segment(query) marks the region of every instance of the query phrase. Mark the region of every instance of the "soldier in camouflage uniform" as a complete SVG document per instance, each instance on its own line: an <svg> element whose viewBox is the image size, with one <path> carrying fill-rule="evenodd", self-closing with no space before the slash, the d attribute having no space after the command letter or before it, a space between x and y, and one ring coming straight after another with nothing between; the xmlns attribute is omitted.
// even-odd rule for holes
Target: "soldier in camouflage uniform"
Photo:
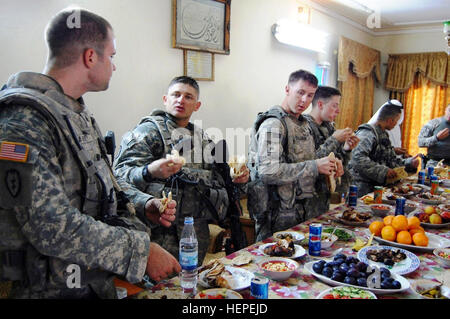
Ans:
<svg viewBox="0 0 450 319"><path fill-rule="evenodd" d="M167 196L170 191L177 202L177 218L172 227L166 228L148 223L152 230L152 239L158 243L178 258L180 237L184 224L184 217L193 216L198 243L198 263L201 265L208 249L210 239L209 224L224 221L229 204L229 200L225 185L225 179L218 169L214 153L216 144L208 138L202 129L190 122L190 116L200 108L198 83L190 77L181 76L173 79L169 85L167 94L163 98L166 111L154 110L150 116L144 117L134 129L123 136L119 153L115 162L115 173L143 192L157 196L161 196L163 190ZM178 151L186 161L185 165L178 161L165 157L174 150ZM248 169L243 176L232 182L244 184L248 181ZM138 204L140 198L132 198L133 203Z"/></svg>
<svg viewBox="0 0 450 319"><path fill-rule="evenodd" d="M341 194L347 192L351 181L351 177L347 167L351 154L352 149L358 144L359 139L353 135L353 130L350 128L336 130L334 126L334 121L339 112L339 106L341 95L340 91L331 87L319 86L312 102L312 109L310 113L304 115L310 125L315 144L317 158L327 156L332 152L341 160L344 171L340 183L336 182L336 192ZM321 175L317 180L316 184L314 197L306 199L305 206L307 213L306 220L315 217L328 211L329 207L331 194L326 182L325 176Z"/></svg>
<svg viewBox="0 0 450 319"><path fill-rule="evenodd" d="M418 141L419 147L427 147L428 151L427 158L428 156L427 166L436 166L440 160L444 159L444 164L450 165L450 137L449 139L450 131L450 104L446 107L444 116L430 120L428 123L423 126L419 134Z"/></svg>
<svg viewBox="0 0 450 319"><path fill-rule="evenodd" d="M248 209L255 221L257 240L262 240L270 236L277 231L284 230L305 221L304 199L313 197L315 184L320 174L330 175L336 167L336 160L327 157L316 159L314 141L309 124L301 114L310 104L317 88L317 78L312 74L303 70L299 70L290 75L288 83L285 88L286 95L281 105L272 107L269 111L259 114L252 131L249 152L249 166L251 173L251 181L248 186Z"/></svg>
<svg viewBox="0 0 450 319"><path fill-rule="evenodd" d="M135 217L131 206L128 212L118 212L118 198L126 199L120 185L116 183L109 165L104 142L97 124L84 104L82 96L85 92L106 90L115 67L111 60L115 53L113 30L106 20L86 10L62 10L53 18L47 30L49 56L44 74L24 72L11 76L4 90L0 91L0 283L11 288L10 298L117 298L113 277L118 275L133 283L140 282L146 272L154 281L180 271L180 265L169 253L150 241L148 228ZM136 210L151 219L169 226L174 219L175 203L171 203L162 216L159 212L161 202L119 181L124 191L148 199ZM81 24L79 28L68 28L67 21L72 14L79 14Z"/></svg>
<svg viewBox="0 0 450 319"><path fill-rule="evenodd" d="M401 106L393 104L385 104L379 115L375 125L366 124L360 125L356 133L360 139L360 143L352 150L352 157L349 164L351 174L353 178L354 184L358 186L358 198L374 190L374 186L385 186L388 178L396 178L396 173L393 168L404 166L407 172L415 172L419 163L418 155L405 159L397 156L392 146L388 135L386 131L391 129L395 126L401 115Z"/></svg>

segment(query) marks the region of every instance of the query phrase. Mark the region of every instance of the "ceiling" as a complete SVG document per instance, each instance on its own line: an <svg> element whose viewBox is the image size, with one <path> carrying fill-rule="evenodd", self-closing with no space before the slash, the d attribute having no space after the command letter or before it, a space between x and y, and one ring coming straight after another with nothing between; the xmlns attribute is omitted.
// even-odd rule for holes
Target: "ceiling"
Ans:
<svg viewBox="0 0 450 319"><path fill-rule="evenodd" d="M385 34L422 30L435 30L439 29L443 30L443 22L450 20L450 0L310 0L309 2L312 8L330 15L348 20L363 29L373 34Z"/></svg>

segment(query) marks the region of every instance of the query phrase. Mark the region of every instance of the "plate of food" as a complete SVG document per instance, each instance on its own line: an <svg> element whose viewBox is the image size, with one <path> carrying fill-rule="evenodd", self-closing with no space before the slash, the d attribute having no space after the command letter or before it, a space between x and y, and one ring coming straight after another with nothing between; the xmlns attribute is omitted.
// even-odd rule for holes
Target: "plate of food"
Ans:
<svg viewBox="0 0 450 319"><path fill-rule="evenodd" d="M374 216L370 212L366 211L360 211L352 207L350 207L340 214L336 215L337 220L343 224L353 226L367 226L367 221Z"/></svg>
<svg viewBox="0 0 450 319"><path fill-rule="evenodd" d="M294 259L299 258L305 255L306 253L305 249L301 246L293 243L292 241L288 242L285 240L279 240L274 243L267 243L259 246L259 249L264 255L272 257L285 257Z"/></svg>
<svg viewBox="0 0 450 319"><path fill-rule="evenodd" d="M411 184L407 183L407 184L400 185L392 187L391 192L396 196L401 196L407 198L408 198L417 194L421 192L422 190L422 188L415 186L414 186Z"/></svg>
<svg viewBox="0 0 450 319"><path fill-rule="evenodd" d="M428 242L427 246L422 246L403 244L397 242L384 239L378 236L374 236L374 239L378 242L385 245L402 248L406 250L432 253L434 249L439 248L443 248L450 247L450 240L447 239L441 236L426 232L425 232ZM371 234L370 230L366 229L366 233L369 237Z"/></svg>
<svg viewBox="0 0 450 319"><path fill-rule="evenodd" d="M357 256L359 260L366 263L370 265L373 264L379 267L385 267L394 273L401 275L407 274L412 272L416 270L420 265L420 261L418 257L414 254L408 251L401 248L397 248L390 246L368 246L370 247L365 247L359 251Z"/></svg>
<svg viewBox="0 0 450 319"><path fill-rule="evenodd" d="M207 289L200 292L195 295L194 299L243 299L242 295L235 291L229 289L223 288L215 288L211 289Z"/></svg>
<svg viewBox="0 0 450 319"><path fill-rule="evenodd" d="M369 291L364 289L347 286L338 286L331 288L327 289L319 294L315 299L377 299L376 295Z"/></svg>
<svg viewBox="0 0 450 319"><path fill-rule="evenodd" d="M293 241L295 243L301 242L305 237L303 234L295 231L280 231L273 234L273 237L275 240L284 239Z"/></svg>
<svg viewBox="0 0 450 319"><path fill-rule="evenodd" d="M338 254L333 259L314 261L309 262L305 264L305 269L318 279L331 286L349 286L351 287L365 289L376 294L392 294L402 292L408 290L410 286L409 281L400 275L391 272L386 268L379 269L379 276L377 277L375 268L365 263L360 261L354 257L347 257L342 254ZM356 263L352 262L348 263L348 258L354 259ZM373 282L368 285L371 280Z"/></svg>
<svg viewBox="0 0 450 319"><path fill-rule="evenodd" d="M396 204L396 199L402 196L398 196L393 194L389 192L387 192L383 194L382 198L382 202L383 204L394 205Z"/></svg>
<svg viewBox="0 0 450 319"><path fill-rule="evenodd" d="M214 260L207 265L202 267L199 271L198 282L202 287L207 288L225 288L235 290L241 290L249 287L254 274L246 269L225 265L218 260Z"/></svg>
<svg viewBox="0 0 450 319"><path fill-rule="evenodd" d="M445 198L439 195L433 195L429 192L425 192L417 195L416 196L421 202L426 204L437 205L441 204L445 202Z"/></svg>

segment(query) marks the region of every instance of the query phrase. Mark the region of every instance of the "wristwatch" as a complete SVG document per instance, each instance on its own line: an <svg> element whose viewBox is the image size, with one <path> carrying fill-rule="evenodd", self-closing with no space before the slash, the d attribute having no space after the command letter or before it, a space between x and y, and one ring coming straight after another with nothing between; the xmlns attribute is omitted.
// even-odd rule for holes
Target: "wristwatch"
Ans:
<svg viewBox="0 0 450 319"><path fill-rule="evenodd" d="M143 179L147 182L151 182L152 180L151 174L149 173L148 168L149 165L148 164L144 166L142 173Z"/></svg>

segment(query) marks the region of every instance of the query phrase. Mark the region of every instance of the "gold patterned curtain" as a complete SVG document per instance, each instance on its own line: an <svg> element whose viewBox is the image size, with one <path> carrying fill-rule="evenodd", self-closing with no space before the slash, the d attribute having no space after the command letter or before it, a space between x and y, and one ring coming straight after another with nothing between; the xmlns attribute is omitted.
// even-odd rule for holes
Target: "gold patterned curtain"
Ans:
<svg viewBox="0 0 450 319"><path fill-rule="evenodd" d="M427 150L418 147L418 136L423 125L432 119L443 115L446 106L450 101L450 89L447 87L450 82L450 58L445 52L433 52L431 53L403 54L397 54L389 56L385 83L386 89L390 90L390 98L395 98L401 101L404 106L405 115L402 127L402 139L403 147L407 149L409 154L416 154L419 152L426 154Z"/></svg>
<svg viewBox="0 0 450 319"><path fill-rule="evenodd" d="M380 52L364 45L341 36L339 45L338 64L338 87L342 94L340 106L340 113L336 119L336 127L341 128L350 127L355 130L359 125L368 121L372 115L374 95L374 87L375 81L380 82Z"/></svg>

